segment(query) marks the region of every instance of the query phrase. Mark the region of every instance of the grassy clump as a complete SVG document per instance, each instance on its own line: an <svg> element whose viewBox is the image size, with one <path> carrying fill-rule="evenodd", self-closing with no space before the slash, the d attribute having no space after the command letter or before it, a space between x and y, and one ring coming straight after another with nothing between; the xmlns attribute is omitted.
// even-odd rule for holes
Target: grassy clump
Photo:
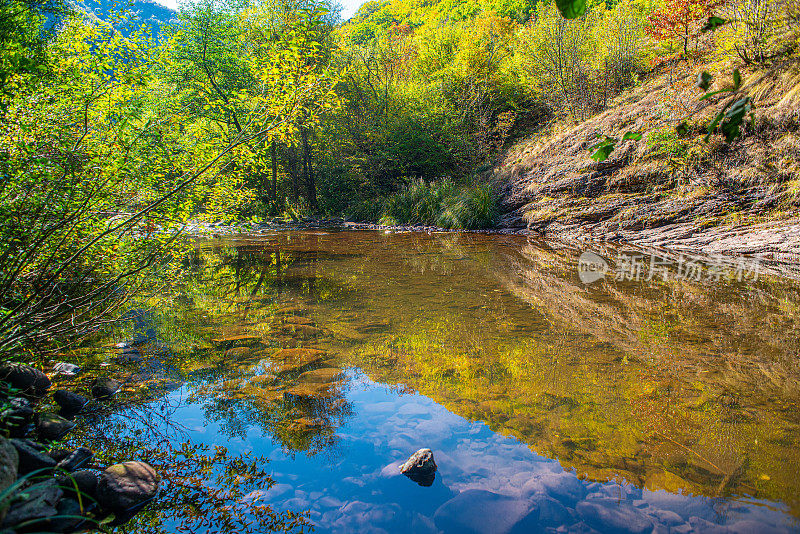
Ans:
<svg viewBox="0 0 800 534"><path fill-rule="evenodd" d="M495 227L499 214L498 194L492 184L479 184L463 187L458 186L451 180L446 179L429 183L422 180L415 180L399 191L384 199L378 220L382 224L388 225L409 224L418 224L460 229L482 229Z"/></svg>

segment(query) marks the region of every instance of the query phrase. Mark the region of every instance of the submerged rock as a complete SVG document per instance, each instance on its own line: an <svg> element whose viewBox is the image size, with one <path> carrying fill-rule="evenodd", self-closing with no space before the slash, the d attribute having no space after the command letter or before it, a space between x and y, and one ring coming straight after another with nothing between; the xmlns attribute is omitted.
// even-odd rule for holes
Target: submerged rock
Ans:
<svg viewBox="0 0 800 534"><path fill-rule="evenodd" d="M523 499L519 499L483 490L471 489L460 493L439 507L434 515L434 521L437 528L445 532L496 534L543 532L538 525L538 508L536 503Z"/></svg>
<svg viewBox="0 0 800 534"><path fill-rule="evenodd" d="M0 366L0 380L8 383L11 387L19 390L23 393L35 397L42 397L51 385L49 378L41 371L25 364L15 363L5 363Z"/></svg>
<svg viewBox="0 0 800 534"><path fill-rule="evenodd" d="M328 367L307 371L303 373L298 377L298 381L309 383L321 383L325 384L335 382L341 379L343 375L342 370L338 368Z"/></svg>
<svg viewBox="0 0 800 534"><path fill-rule="evenodd" d="M92 382L91 391L93 397L99 400L109 400L120 390L121 384L120 382L114 379L106 377L101 377L96 379Z"/></svg>
<svg viewBox="0 0 800 534"><path fill-rule="evenodd" d="M643 534L652 531L654 526L652 520L635 508L626 503L608 499L589 500L578 503L575 510L589 526L603 531L636 534Z"/></svg>
<svg viewBox="0 0 800 534"><path fill-rule="evenodd" d="M36 429L40 439L51 441L59 440L75 427L75 423L67 420L55 414L49 413L39 414L38 421Z"/></svg>
<svg viewBox="0 0 800 534"><path fill-rule="evenodd" d="M53 395L53 400L59 405L61 414L68 417L78 414L86 405L89 401L86 397L70 391L64 390L58 390Z"/></svg>
<svg viewBox="0 0 800 534"><path fill-rule="evenodd" d="M424 448L417 451L403 464L399 468L402 473L422 486L431 486L434 480L437 467L431 449Z"/></svg>
<svg viewBox="0 0 800 534"><path fill-rule="evenodd" d="M160 484L160 477L150 465L143 462L131 461L110 466L101 474L97 489L97 498L99 503L104 509L114 512L123 512L130 511L155 497Z"/></svg>

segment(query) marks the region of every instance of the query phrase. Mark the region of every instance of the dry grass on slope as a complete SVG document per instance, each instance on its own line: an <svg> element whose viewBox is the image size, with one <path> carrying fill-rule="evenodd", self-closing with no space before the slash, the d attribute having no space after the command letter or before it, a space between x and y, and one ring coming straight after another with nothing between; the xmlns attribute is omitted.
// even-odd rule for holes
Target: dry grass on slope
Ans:
<svg viewBox="0 0 800 534"><path fill-rule="evenodd" d="M767 229L747 252L771 252L773 257L799 250L791 240L800 239L800 223L787 225L785 221L797 216L800 198L800 58L787 58L766 69L745 71L742 92L752 97L756 111L755 127L748 124L745 137L728 146L719 134L704 143L705 125L723 104L722 100L699 102L700 90L694 86L697 74L708 66L683 63L619 97L607 111L576 126L543 138L523 140L510 148L494 171L494 178L505 187L506 226L526 226L546 236L569 239L584 238L641 242L657 246L677 245L702 250L711 241L703 236L708 232L767 224ZM589 148L601 134L618 137L630 130L646 133L643 140L622 142L606 162L591 161ZM679 138L674 132L674 126L685 117L690 134ZM790 232L775 239L768 237L776 220ZM731 73L732 66L720 70Z"/></svg>

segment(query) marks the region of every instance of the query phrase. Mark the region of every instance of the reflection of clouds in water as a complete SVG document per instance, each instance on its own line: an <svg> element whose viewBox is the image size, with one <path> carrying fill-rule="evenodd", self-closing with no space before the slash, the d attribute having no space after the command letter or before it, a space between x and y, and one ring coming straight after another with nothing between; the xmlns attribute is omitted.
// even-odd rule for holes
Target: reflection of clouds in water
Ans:
<svg viewBox="0 0 800 534"><path fill-rule="evenodd" d="M270 457L273 478L278 482L271 489L249 495L271 503L276 509L309 510L317 532L484 532L489 533L546 532L567 524L563 532L758 532L786 532L797 528L786 515L764 506L643 490L627 484L581 482L574 474L563 471L557 461L540 457L518 441L500 436L481 423L467 421L421 395L396 396L379 386L352 389L347 397L354 405L355 417L337 432L341 439L338 453L328 458L286 455L278 446L252 428L246 442L235 440L227 445ZM439 469L432 487L421 487L401 475L397 466L420 447L432 447Z"/></svg>

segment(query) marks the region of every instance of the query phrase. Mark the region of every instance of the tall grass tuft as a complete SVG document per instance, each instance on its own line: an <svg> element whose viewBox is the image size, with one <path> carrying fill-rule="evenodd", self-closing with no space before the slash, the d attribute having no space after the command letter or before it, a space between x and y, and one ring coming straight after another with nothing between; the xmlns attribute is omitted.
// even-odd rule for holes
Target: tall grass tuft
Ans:
<svg viewBox="0 0 800 534"><path fill-rule="evenodd" d="M497 223L499 216L499 204L496 189L490 184L477 184L465 189L456 197L445 204L438 218L438 225L446 228L469 229L485 229L494 227Z"/></svg>
<svg viewBox="0 0 800 534"><path fill-rule="evenodd" d="M483 229L495 226L499 215L499 207L497 193L490 184L478 184L460 188L451 180L445 179L440 181L427 183L422 180L416 180L400 191L386 198L378 221L383 225L416 224L433 225L446 228L463 229Z"/></svg>

